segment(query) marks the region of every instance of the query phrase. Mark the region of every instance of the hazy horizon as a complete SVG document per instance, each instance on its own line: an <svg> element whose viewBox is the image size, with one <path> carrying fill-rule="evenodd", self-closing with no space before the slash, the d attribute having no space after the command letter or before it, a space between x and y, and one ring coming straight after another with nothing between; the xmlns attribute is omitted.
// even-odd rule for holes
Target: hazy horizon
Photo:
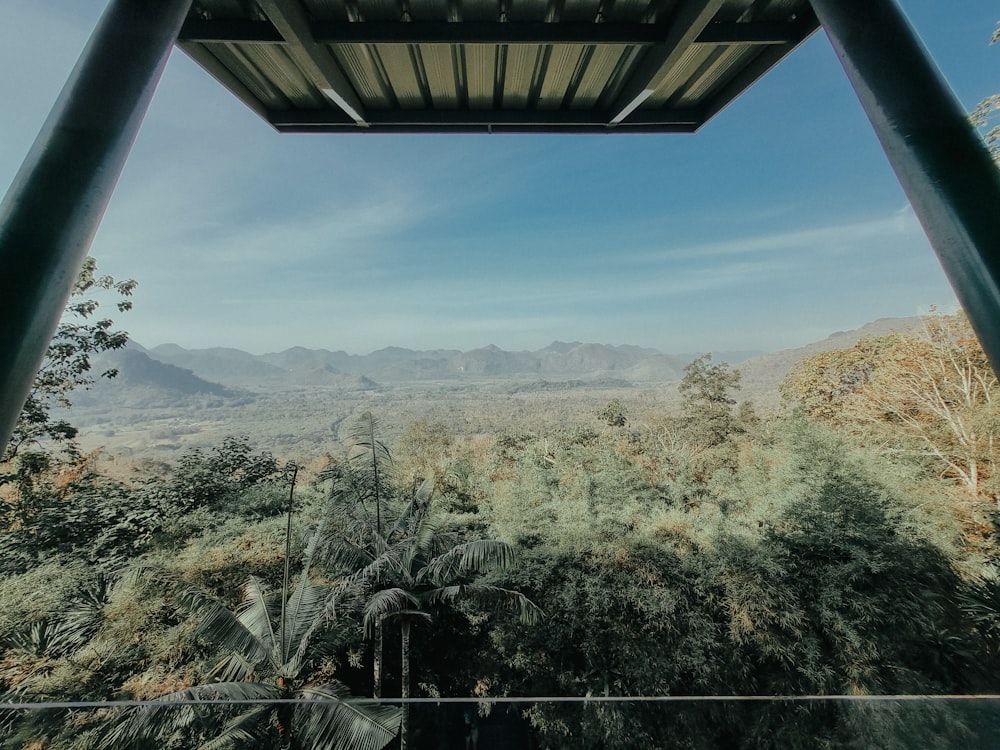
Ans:
<svg viewBox="0 0 1000 750"><path fill-rule="evenodd" d="M186 351L205 351L217 349L231 349L258 356L277 354L296 349L319 351L342 352L348 355L364 357L384 350L399 349L420 352L470 352L494 347L512 353L522 352L533 353L559 345L590 345L615 347L631 347L653 350L661 354L680 358L689 357L693 358L705 354L735 354L755 356L790 349L798 348L822 341L835 335L858 330L885 321L915 318L920 316L892 316L869 321L857 327L845 329L832 329L816 338L807 340L795 345L779 349L702 347L688 351L670 350L623 341L572 340L554 339L543 345L531 348L511 349L489 342L466 348L441 346L424 348L403 343L390 344L367 350L351 350L341 346L316 344L291 344L280 349L254 350L222 343L205 346L189 347L170 341L150 345L131 336L129 342L149 351L170 347L179 347ZM943 310L946 314L952 310Z"/></svg>

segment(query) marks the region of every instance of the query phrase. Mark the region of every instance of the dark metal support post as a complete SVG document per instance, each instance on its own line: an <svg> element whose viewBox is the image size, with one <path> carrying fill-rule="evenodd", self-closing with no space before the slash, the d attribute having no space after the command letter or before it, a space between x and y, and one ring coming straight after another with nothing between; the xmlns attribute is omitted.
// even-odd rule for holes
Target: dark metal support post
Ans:
<svg viewBox="0 0 1000 750"><path fill-rule="evenodd" d="M894 0L812 0L812 5L851 82L895 172L995 370L1000 371L1000 174L963 110Z"/></svg>
<svg viewBox="0 0 1000 750"><path fill-rule="evenodd" d="M6 445L99 224L175 40L192 0L112 0L98 25L0 207L0 448Z"/></svg>

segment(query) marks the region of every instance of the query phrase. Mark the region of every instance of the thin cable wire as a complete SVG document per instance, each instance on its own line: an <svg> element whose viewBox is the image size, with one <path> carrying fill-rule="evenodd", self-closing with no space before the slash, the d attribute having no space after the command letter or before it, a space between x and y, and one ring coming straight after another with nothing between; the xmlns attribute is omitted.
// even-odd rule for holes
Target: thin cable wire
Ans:
<svg viewBox="0 0 1000 750"><path fill-rule="evenodd" d="M887 703L895 702L1000 700L1000 694L896 694L892 695L747 695L679 696L512 696L383 698L355 698L344 700L304 698L274 699L213 699L90 701L0 703L0 711L51 710L70 710L112 708L233 705L322 705L336 703L361 703L385 705L417 704L477 704L560 703L676 703L717 702L819 702L828 701L846 703L874 702Z"/></svg>

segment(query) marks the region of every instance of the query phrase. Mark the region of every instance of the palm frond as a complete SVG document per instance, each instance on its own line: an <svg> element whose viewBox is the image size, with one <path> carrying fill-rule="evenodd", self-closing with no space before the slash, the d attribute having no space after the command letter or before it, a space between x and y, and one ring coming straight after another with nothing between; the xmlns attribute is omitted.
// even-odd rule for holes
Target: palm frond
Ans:
<svg viewBox="0 0 1000 750"><path fill-rule="evenodd" d="M302 556L302 575L307 575L313 564L314 559L321 547L326 534L327 523L325 519L321 519L318 525L311 533Z"/></svg>
<svg viewBox="0 0 1000 750"><path fill-rule="evenodd" d="M211 707L192 705L187 701L200 701L217 700L232 701L235 706L241 701L274 700L280 697L278 686L244 682L217 683L189 688L168 694L145 706L127 708L112 722L110 730L99 740L98 747L102 750L126 750L133 747L146 748L152 746L155 740L168 737L187 728L208 714Z"/></svg>
<svg viewBox="0 0 1000 750"><path fill-rule="evenodd" d="M434 546L439 544L438 536L441 531L441 526L437 515L431 512L430 508L426 506L420 508L415 516L416 523L411 533L415 542L414 547L423 552L430 552Z"/></svg>
<svg viewBox="0 0 1000 750"><path fill-rule="evenodd" d="M334 594L330 586L311 583L306 579L302 579L289 596L284 615L285 619L284 625L285 641L280 661L283 665L287 663L292 653L304 651L313 632L322 622L328 610Z"/></svg>
<svg viewBox="0 0 1000 750"><path fill-rule="evenodd" d="M399 513L395 519L390 530L386 535L387 540L409 535L412 531L418 521L422 511L418 505L412 502L407 502L399 509Z"/></svg>
<svg viewBox="0 0 1000 750"><path fill-rule="evenodd" d="M249 743L261 743L273 729L263 722L274 708L269 705L258 705L228 720L218 735L199 745L198 750L227 750L231 748L245 747Z"/></svg>
<svg viewBox="0 0 1000 750"><path fill-rule="evenodd" d="M236 611L237 617L250 633L254 635L268 654L272 653L276 639L273 624L275 617L280 611L280 600L275 603L274 597L270 596L262 581L254 576L249 576L243 587L243 598Z"/></svg>
<svg viewBox="0 0 1000 750"><path fill-rule="evenodd" d="M386 444L377 437L381 429L381 423L370 411L366 411L354 422L349 433L354 445L363 451L357 458L362 461L371 461L374 465L381 461L388 463L392 461L391 453Z"/></svg>
<svg viewBox="0 0 1000 750"><path fill-rule="evenodd" d="M258 599L258 606L263 606L263 612L252 612L246 605L248 601L252 605L255 599L245 599L239 615L233 613L223 603L206 593L190 586L181 589L176 596L177 603L201 619L197 633L223 649L238 654L247 662L255 664L265 660L272 661L273 633L270 634L270 640L262 640L258 634L263 627L265 634L270 631L270 624L265 625L259 621L267 615L266 606ZM256 586L258 594L262 597L263 592ZM249 623L244 622L244 617Z"/></svg>
<svg viewBox="0 0 1000 750"><path fill-rule="evenodd" d="M429 503L435 487L435 483L430 479L425 479L418 488L414 495L414 503L419 506L425 506Z"/></svg>
<svg viewBox="0 0 1000 750"><path fill-rule="evenodd" d="M444 585L465 574L479 574L492 571L506 570L513 566L515 559L515 549L508 543L497 540L474 540L457 545L429 562L420 572L420 577L436 585Z"/></svg>
<svg viewBox="0 0 1000 750"><path fill-rule="evenodd" d="M316 750L380 750L390 743L398 734L401 712L399 708L351 697L344 688L338 685L320 686L301 690L302 697L316 700L316 704L301 704L295 710L295 726L299 727L298 734L306 741L302 744Z"/></svg>
<svg viewBox="0 0 1000 750"><path fill-rule="evenodd" d="M400 588L390 588L375 592L366 604L363 614L363 626L366 636L371 637L374 631L375 625L387 616L420 609L420 600L410 592Z"/></svg>
<svg viewBox="0 0 1000 750"><path fill-rule="evenodd" d="M328 569L336 571L357 571L372 563L375 559L374 555L362 546L347 539L336 539L327 541L325 551L326 565Z"/></svg>
<svg viewBox="0 0 1000 750"><path fill-rule="evenodd" d="M225 682L233 682L251 680L259 662L251 662L238 653L231 652L209 672L212 678Z"/></svg>
<svg viewBox="0 0 1000 750"><path fill-rule="evenodd" d="M433 604L451 603L459 599L469 597L494 601L517 608L521 622L525 624L536 624L541 618L544 612L525 595L517 591L487 584L473 583L469 584L445 586L435 589L427 594L428 603Z"/></svg>
<svg viewBox="0 0 1000 750"><path fill-rule="evenodd" d="M393 580L407 579L410 575L410 568L408 567L407 552L412 545L411 539L403 539L383 548L379 553L369 564L355 571L353 578L360 581Z"/></svg>

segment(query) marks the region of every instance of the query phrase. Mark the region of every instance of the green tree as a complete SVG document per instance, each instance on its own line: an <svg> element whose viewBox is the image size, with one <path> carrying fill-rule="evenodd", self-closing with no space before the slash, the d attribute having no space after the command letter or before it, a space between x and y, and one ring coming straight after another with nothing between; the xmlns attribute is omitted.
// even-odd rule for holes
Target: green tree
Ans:
<svg viewBox="0 0 1000 750"><path fill-rule="evenodd" d="M392 464L392 456L386 444L381 440L380 433L381 426L379 420L369 411L365 411L352 426L350 434L353 444L349 458L354 469L353 475L355 495L358 501L364 504L370 501L374 507L376 532L382 534L382 506L389 490L389 471Z"/></svg>
<svg viewBox="0 0 1000 750"><path fill-rule="evenodd" d="M403 509L385 535L371 529L361 537L332 539L328 547L328 563L334 571L348 572L368 591L362 622L366 635L373 637L386 621L395 620L400 626L402 716L401 747L406 748L409 727L410 665L410 638L412 625L419 620L429 621L435 608L465 598L499 600L516 606L524 622L535 622L541 611L520 592L476 580L483 574L511 569L514 561L513 547L503 541L486 539L462 540L458 530L448 528L444 518L432 509L433 484L427 479Z"/></svg>
<svg viewBox="0 0 1000 750"><path fill-rule="evenodd" d="M685 367L685 375L679 385L679 391L683 399L682 408L689 438L702 448L711 448L723 444L737 429L737 421L734 415L736 400L731 394L740 389L740 374L725 363L711 364L711 354L705 354L695 359Z"/></svg>
<svg viewBox="0 0 1000 750"><path fill-rule="evenodd" d="M519 563L505 584L546 607L545 628L525 629L501 617L491 632L491 648L475 657L496 694L600 696L760 694L928 693L975 690L989 670L976 668L985 653L956 600L964 587L947 556L954 528L931 516L934 495L899 479L887 459L857 450L813 423L786 423L773 441L750 445L737 467L706 482L698 503L677 503L671 487L642 486L644 454L624 456L604 441L561 447L550 434L539 439L555 460L542 466L531 446L489 494L490 514L505 536L517 540ZM675 711L628 702L607 705L537 704L525 710L544 748L851 747L862 725L870 747L948 746L961 727L929 712L924 716L881 715L877 726L830 705L793 712L786 706L706 704Z"/></svg>
<svg viewBox="0 0 1000 750"><path fill-rule="evenodd" d="M336 517L328 520L345 525L341 538L349 539L361 550L366 550L372 556L378 554L377 545L383 534L383 507L393 496L396 490L390 480L394 457L380 435L381 423L370 411L366 411L351 425L350 436L353 442L348 451L346 464L335 462L320 474L319 480L332 480L330 495L331 507L337 508ZM375 624L373 636L373 697L381 698L382 680L382 656L383 650L381 622Z"/></svg>
<svg viewBox="0 0 1000 750"><path fill-rule="evenodd" d="M605 406L600 409L595 410L595 416L602 422L611 427L624 427L628 420L628 412L619 399L615 398L608 402Z"/></svg>
<svg viewBox="0 0 1000 750"><path fill-rule="evenodd" d="M343 686L335 682L311 683L308 671L334 644L319 636L336 616L336 607L345 590L341 587L311 580L312 559L320 535L317 531L306 551L296 587L271 590L260 580L251 576L244 586L241 604L234 613L216 598L190 586L180 588L176 602L199 619L198 635L213 644L224 656L212 672L219 680L161 696L154 704L124 710L99 744L103 748L148 747L151 741L183 741L199 748L261 748L277 746L294 750L348 748L362 750L380 750L396 736L400 710L352 698ZM227 706L214 711L196 702L226 700L241 708Z"/></svg>
<svg viewBox="0 0 1000 750"><path fill-rule="evenodd" d="M207 451L200 448L191 449L182 456L165 487L166 491L173 495L177 513L187 513L200 508L210 508L215 511L226 510L238 512L248 489L279 477L280 471L278 463L269 451L254 452L248 436L228 436L218 445ZM282 504L279 514L285 509Z"/></svg>
<svg viewBox="0 0 1000 750"><path fill-rule="evenodd" d="M987 97L981 101L970 115L970 120L974 126L982 131L984 140L995 162L1000 166L1000 124L989 127L992 122L1000 112L1000 92ZM995 44L1000 41L1000 23L992 34L990 44Z"/></svg>
<svg viewBox="0 0 1000 750"><path fill-rule="evenodd" d="M961 505L972 511L964 520L984 534L999 495L997 469L1000 458L1000 384L965 314L926 316L923 331L921 335L897 333L882 337L862 339L852 348L822 353L801 362L782 385L782 391L808 415L843 427L883 452L924 466L928 474L951 482L966 496Z"/></svg>
<svg viewBox="0 0 1000 750"><path fill-rule="evenodd" d="M102 352L124 348L128 340L127 331L115 330L112 318L96 318L101 302L91 296L103 289L117 294L116 310L120 313L130 310L132 306L130 298L137 284L135 280L117 281L109 275L96 275L96 260L88 257L74 286L62 320L49 346L10 439L0 458L0 464L10 464L30 446L40 447L43 443L61 448L74 458L78 454L74 441L78 431L65 420L54 417L51 412L55 407L67 408L71 406L70 394L73 390L88 386L95 381L91 371L91 357ZM25 459L25 465L38 469L47 467L46 452L37 452L29 459ZM118 373L113 369L102 372L101 377L113 377ZM0 483L10 477L0 474Z"/></svg>
<svg viewBox="0 0 1000 750"><path fill-rule="evenodd" d="M853 347L822 352L807 358L794 367L780 386L782 397L793 404L806 415L839 424L856 420L856 415L852 413L853 397L867 386L880 361L891 353L901 340L898 333L886 336L861 338Z"/></svg>

